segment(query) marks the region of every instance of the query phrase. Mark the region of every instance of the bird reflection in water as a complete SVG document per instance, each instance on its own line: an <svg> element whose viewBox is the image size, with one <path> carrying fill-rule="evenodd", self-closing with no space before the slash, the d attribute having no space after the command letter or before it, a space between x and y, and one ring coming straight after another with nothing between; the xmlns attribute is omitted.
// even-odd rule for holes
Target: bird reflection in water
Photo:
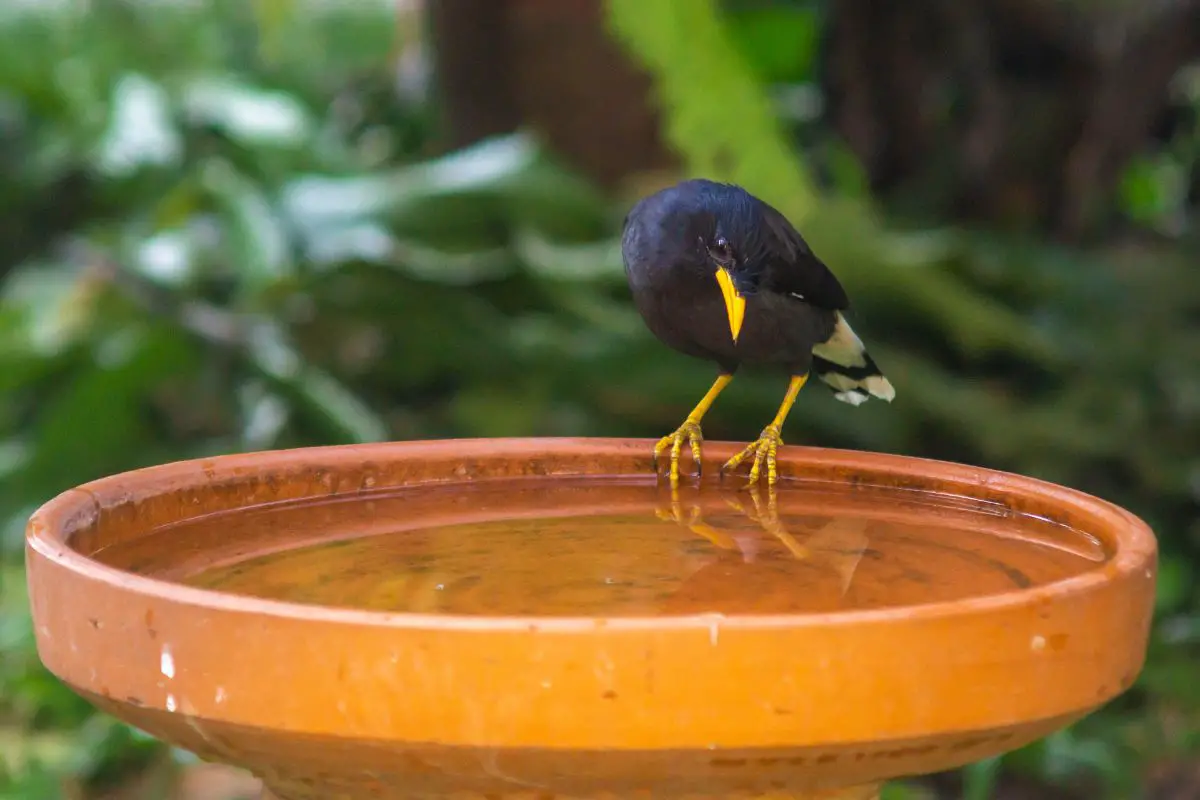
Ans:
<svg viewBox="0 0 1200 800"><path fill-rule="evenodd" d="M714 524L714 520L730 521L730 515L706 513L700 501L702 497L712 497L711 490L693 489L684 500L679 485L671 485L666 499L656 508L655 517L665 522L674 522L709 542L723 552L740 558L741 563L750 564L757 560L766 541L774 540L798 561L808 562L815 568L832 571L838 576L842 594L848 591L857 568L868 546L867 519L844 517L824 518L816 525L808 524L812 517L790 519L779 511L779 493L776 486L768 485L765 495L758 486L752 485L741 493L732 490L720 491L720 498L733 513L732 524ZM750 501L748 506L742 499L748 494Z"/></svg>

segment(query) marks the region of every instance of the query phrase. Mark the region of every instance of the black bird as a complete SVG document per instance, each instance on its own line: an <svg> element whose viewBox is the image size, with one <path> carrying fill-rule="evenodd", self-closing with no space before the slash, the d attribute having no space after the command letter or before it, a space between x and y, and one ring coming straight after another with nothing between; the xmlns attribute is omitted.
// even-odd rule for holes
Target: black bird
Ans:
<svg viewBox="0 0 1200 800"><path fill-rule="evenodd" d="M844 288L782 213L738 186L697 179L685 181L640 200L626 217L622 241L624 265L635 304L650 330L664 343L685 354L715 362L719 371L716 381L679 428L655 445L655 462L670 447L670 480L677 483L682 444L688 441L699 475L701 459L701 419L741 365L787 370L792 379L777 414L758 439L728 461L721 470L733 469L753 454L750 483L757 481L765 461L769 485L777 482L776 451L782 443L781 428L810 371L834 390L838 399L856 406L873 396L890 402L896 394L842 314L850 305Z"/></svg>

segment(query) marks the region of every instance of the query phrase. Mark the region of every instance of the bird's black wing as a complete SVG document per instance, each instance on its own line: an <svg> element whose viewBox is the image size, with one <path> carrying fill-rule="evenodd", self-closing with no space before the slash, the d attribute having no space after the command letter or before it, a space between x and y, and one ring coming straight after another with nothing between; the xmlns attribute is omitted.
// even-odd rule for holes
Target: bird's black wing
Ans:
<svg viewBox="0 0 1200 800"><path fill-rule="evenodd" d="M848 296L837 278L813 252L801 235L782 213L759 199L763 224L760 246L765 270L762 286L768 291L794 295L812 305L829 310L846 310L849 305Z"/></svg>

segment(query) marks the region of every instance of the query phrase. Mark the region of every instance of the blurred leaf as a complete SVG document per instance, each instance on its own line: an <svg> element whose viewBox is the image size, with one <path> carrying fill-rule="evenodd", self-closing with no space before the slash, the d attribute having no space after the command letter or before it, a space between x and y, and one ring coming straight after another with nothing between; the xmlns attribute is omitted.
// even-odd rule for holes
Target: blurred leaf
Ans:
<svg viewBox="0 0 1200 800"><path fill-rule="evenodd" d="M1127 167L1120 186L1120 196L1125 212L1136 221L1157 225L1168 223L1182 212L1188 196L1188 175L1181 164L1166 154L1154 158L1146 157L1137 158Z"/></svg>
<svg viewBox="0 0 1200 800"><path fill-rule="evenodd" d="M1163 641L1173 645L1180 645L1195 646L1200 645L1200 615L1179 615L1163 620L1159 626L1160 635Z"/></svg>
<svg viewBox="0 0 1200 800"><path fill-rule="evenodd" d="M1154 658L1149 660L1138 679L1138 685L1160 697L1169 698L1175 703L1183 705L1193 710L1200 710L1200 682L1195 681L1195 669L1197 654L1194 648L1177 647L1155 649Z"/></svg>
<svg viewBox="0 0 1200 800"><path fill-rule="evenodd" d="M46 766L47 759L53 765L56 761L52 754L51 758L46 759L35 756L23 761L18 767L13 768L17 777L11 777L6 774L3 762L0 762L0 797L4 800L62 800L62 788L59 772Z"/></svg>
<svg viewBox="0 0 1200 800"><path fill-rule="evenodd" d="M261 35L261 49L267 61L276 60L283 47L283 40L286 24L296 12L297 5L296 0L252 0Z"/></svg>
<svg viewBox="0 0 1200 800"><path fill-rule="evenodd" d="M1195 585L1193 565L1185 561L1168 559L1159 563L1156 581L1156 608L1159 613L1175 612L1186 602L1192 589Z"/></svg>
<svg viewBox="0 0 1200 800"><path fill-rule="evenodd" d="M1000 758L991 758L968 765L963 770L963 789L962 800L990 800L995 794L1000 767Z"/></svg>
<svg viewBox="0 0 1200 800"><path fill-rule="evenodd" d="M691 174L740 183L774 204L796 222L802 222L817 205L816 189L805 165L795 155L785 139L765 91L758 84L724 28L714 0L696 0L685 7L669 0L608 0L609 22L619 39L649 71L666 112L666 136L679 150Z"/></svg>
<svg viewBox="0 0 1200 800"><path fill-rule="evenodd" d="M553 280L578 281L611 280L624 278L624 269L618 240L609 240L592 243L569 245L558 244L531 228L523 228L517 231L514 244L517 253L528 266L539 275Z"/></svg>
<svg viewBox="0 0 1200 800"><path fill-rule="evenodd" d="M238 398L243 410L244 427L242 433L243 448L250 451L270 450L286 426L290 413L289 405L277 395L266 390L265 386L257 382L242 386Z"/></svg>
<svg viewBox="0 0 1200 800"><path fill-rule="evenodd" d="M726 11L726 18L731 36L736 43L739 51L761 81L774 82L798 82L811 79L813 75L821 22L816 9L793 6L775 5L762 7L736 8Z"/></svg>
<svg viewBox="0 0 1200 800"><path fill-rule="evenodd" d="M7 320L5 335L0 340L0 358L14 358L26 355L49 357L60 353L83 336L88 330L94 308L95 286L89 275L73 268L38 264L18 271L9 276L0 295L0 312Z"/></svg>
<svg viewBox="0 0 1200 800"><path fill-rule="evenodd" d="M195 243L189 230L175 229L140 238L135 242L134 251L129 253L128 264L144 276L159 284L180 288L184 286L196 275L196 260Z"/></svg>
<svg viewBox="0 0 1200 800"><path fill-rule="evenodd" d="M914 784L897 781L892 781L883 786L880 793L880 800L936 800L936 795L931 791Z"/></svg>
<svg viewBox="0 0 1200 800"><path fill-rule="evenodd" d="M139 446L152 437L145 421L142 397L160 381L184 374L195 365L195 353L177 333L161 328L129 328L114 333L96 342L94 362L40 408L32 432L35 451L25 470L10 484L30 488L37 492L61 491L73 483L94 479L110 472L138 466ZM96 419L105 420L103 425L93 424Z"/></svg>
<svg viewBox="0 0 1200 800"><path fill-rule="evenodd" d="M74 771L93 786L112 786L120 783L122 778L162 758L168 753L167 747L161 742L145 735L126 724L106 716L97 714L91 717L82 728L80 745L75 754Z"/></svg>
<svg viewBox="0 0 1200 800"><path fill-rule="evenodd" d="M203 184L211 192L225 218L229 234L233 239L235 264L231 264L241 279L244 297L253 303L262 292L293 276L295 271L286 234L280 221L259 187L238 172L227 162L215 160L204 165Z"/></svg>
<svg viewBox="0 0 1200 800"><path fill-rule="evenodd" d="M182 139L171 116L170 100L165 90L155 82L140 74L129 74L122 77L115 88L109 127L100 145L96 158L98 168L104 173L113 177L128 175L145 166L168 166L176 164L182 155Z"/></svg>
<svg viewBox="0 0 1200 800"><path fill-rule="evenodd" d="M189 83L183 91L182 104L191 125L209 125L220 130L235 141L248 145L299 146L312 134L312 122L307 111L294 97L282 92L269 92L227 79L211 77L201 77ZM289 4L293 0L256 0L261 4L265 2Z"/></svg>
<svg viewBox="0 0 1200 800"><path fill-rule="evenodd" d="M24 540L26 524L29 518L36 510L39 504L30 503L25 505L16 504L5 509L8 513L0 521L0 556L15 560L20 560L24 553Z"/></svg>
<svg viewBox="0 0 1200 800"><path fill-rule="evenodd" d="M342 222L386 217L396 235L436 245L455 243L458 247L501 243L502 239L478 239L489 227L525 224L568 238L598 233L608 210L596 192L584 183L546 162L531 140L520 134L486 141L440 159L382 174L350 178L311 177L298 179L285 187L281 202L288 215L300 230L321 230Z"/></svg>
<svg viewBox="0 0 1200 800"><path fill-rule="evenodd" d="M277 383L283 391L301 403L302 408L325 423L333 441L369 442L387 439L387 428L363 402L325 372L306 364L301 356L274 325L264 322L254 326L249 339L248 355L252 363L265 375Z"/></svg>

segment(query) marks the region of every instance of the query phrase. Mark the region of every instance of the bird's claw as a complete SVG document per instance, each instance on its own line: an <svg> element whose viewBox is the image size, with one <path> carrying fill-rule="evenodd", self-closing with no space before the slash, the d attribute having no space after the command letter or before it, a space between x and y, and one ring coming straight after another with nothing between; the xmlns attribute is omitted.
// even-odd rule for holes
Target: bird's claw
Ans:
<svg viewBox="0 0 1200 800"><path fill-rule="evenodd" d="M777 464L777 450L783 443L779 426L772 424L763 430L759 438L727 461L721 468L721 473L735 469L744 461L753 455L754 459L749 473L747 487L754 486L758 481L765 462L768 482L768 486L774 486L778 481Z"/></svg>
<svg viewBox="0 0 1200 800"><path fill-rule="evenodd" d="M684 441L689 444L696 469L696 478L700 478L702 474L702 464L701 460L703 436L698 422L687 420L674 432L664 437L654 446L654 467L656 476L659 472L659 462L664 451L670 449L670 457L668 473L671 485L675 486L679 483L680 471L679 465Z"/></svg>

